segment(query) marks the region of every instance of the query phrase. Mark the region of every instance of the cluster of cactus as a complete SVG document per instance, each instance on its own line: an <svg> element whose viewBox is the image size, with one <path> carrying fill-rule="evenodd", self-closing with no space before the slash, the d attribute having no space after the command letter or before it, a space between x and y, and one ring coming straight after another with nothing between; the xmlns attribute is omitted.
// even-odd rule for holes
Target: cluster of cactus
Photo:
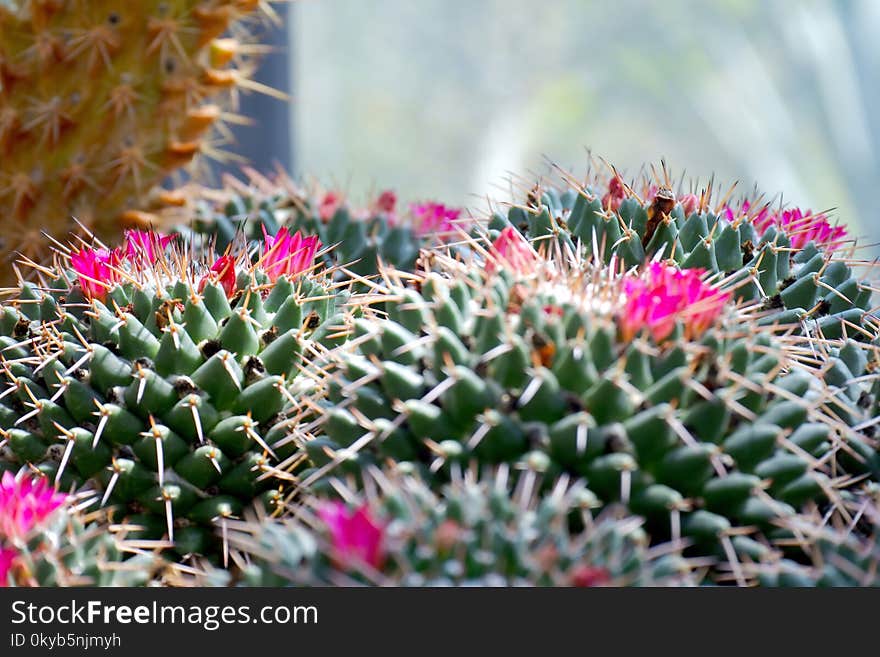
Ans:
<svg viewBox="0 0 880 657"><path fill-rule="evenodd" d="M693 585L699 581L698 573L673 544L649 547L640 519L622 516L612 511L594 518L591 511L595 501L581 483L559 479L544 493L539 478L519 478L515 488L506 467L479 477L472 472L439 488L401 469L389 471L370 470L365 490L350 489L343 480L327 480L323 489L337 491L335 498L310 496L307 506L298 508L296 518L282 522L236 522L230 530L230 544L248 559L242 566L240 584L253 586L362 585L399 586L647 586Z"/></svg>
<svg viewBox="0 0 880 657"><path fill-rule="evenodd" d="M270 178L247 169L247 183L227 177L221 190L193 187L181 194L188 201L185 207L167 206L161 213L165 224L181 224L178 230L192 240L214 242L220 250L242 233L251 242L262 240L265 234L273 235L282 227L319 236L323 243L335 247L324 254L327 266L343 266L360 276L375 276L381 262L403 270L412 270L420 250L447 240L455 240L469 223L460 210L431 202L414 204L407 209L400 209L395 191L384 190L365 208L354 207L341 192L322 188L314 184L302 186L283 174Z"/></svg>
<svg viewBox="0 0 880 657"><path fill-rule="evenodd" d="M792 537L779 523L814 508L836 514L843 489L861 476L877 479L880 463L871 431L877 407L873 316L861 309L851 338L816 339L777 317L769 323L764 305L744 302L738 277L678 267L673 260L659 260L625 271L624 258L590 259L564 238L537 254L514 226L507 226L489 243L469 245L482 259L469 262L437 252L423 256L421 273L381 270L375 298L382 301L381 312L354 319L354 338L330 354L314 404L325 407L321 417L300 430L300 439L316 470L304 476L308 482L337 467L355 475L373 463L411 462L427 477L441 483L469 464L507 464L544 473L549 481L564 473L585 477L592 492L604 503L624 502L633 513L644 516L654 537L685 536L695 543L692 552L732 562L739 583L748 579L737 563L771 558L770 543ZM785 259L797 260L802 251L786 246ZM671 227L675 221L664 211L660 223ZM593 237L589 247L599 251L603 242ZM826 271L840 261L825 260Z"/></svg>
<svg viewBox="0 0 880 657"><path fill-rule="evenodd" d="M272 507L285 480L269 476L296 447L287 440L287 423L296 421L294 378L311 352L345 339L343 313L351 298L344 286L331 286L325 273L315 273L312 263L321 243L286 234L270 240L253 265L245 249L233 249L215 260L196 257L167 236L130 230L123 246L112 251L84 244L58 256L55 268L39 267L39 282L22 282L16 299L2 308L0 339L7 385L0 395L1 469L40 471L61 490L87 488L98 493L102 506L113 508L113 521L141 528L128 533L130 538L164 539L181 555L218 553L213 527L257 502Z"/></svg>
<svg viewBox="0 0 880 657"><path fill-rule="evenodd" d="M237 88L263 89L249 78L258 47L249 45L244 23L263 4L254 0L152 0L134 3L54 1L36 2L16 1L0 3L0 190L3 267L19 252L38 262L49 253L40 230L61 238L77 227L72 217L95 233L109 238L124 225L141 227L153 218L139 210L151 190L175 170L191 162L198 154L213 151L207 137L212 129L237 119L232 102Z"/></svg>
<svg viewBox="0 0 880 657"><path fill-rule="evenodd" d="M610 262L613 256L630 267L639 266L649 259L664 258L685 269L701 269L722 277L735 289L736 299L760 305L765 314L761 323L802 324L804 332L827 338L839 338L844 334L861 341L864 316L871 308L872 287L853 266L855 243L841 226L832 225L826 214L774 206L759 197L732 202L729 195L714 201L711 186L699 194L674 194L669 181L657 185L649 177L630 187L615 171L606 188L599 177L588 175L586 183L566 175L561 187L534 186L523 201L504 212L494 211L485 223L491 238L510 225L537 244L553 237L568 248L577 249L598 260ZM872 340L877 326L866 327Z"/></svg>
<svg viewBox="0 0 880 657"><path fill-rule="evenodd" d="M201 583L286 584L687 584L699 581L692 566L709 567L711 581L772 584L806 580L846 584L846 568L835 578L814 566L815 555L832 547L821 523L846 524L880 478L880 456L874 436L880 391L875 375L880 324L871 307L872 282L861 275L853 244L824 215L766 208L754 200L734 204L645 184L638 194L615 173L607 190L570 181L566 190L535 188L524 202L471 227L440 204L413 207L426 231L396 219L389 197L360 214L328 193L305 194L289 181L252 177L213 195L201 191L176 210L191 218L176 237L129 230L122 246L111 250L96 242L59 247L53 265L34 265L37 282L19 282L15 297L0 309L1 364L9 383L0 396L0 471L39 473L61 490L89 491L128 540L170 548L164 555L205 572ZM866 552L863 522L850 540L849 563Z"/></svg>

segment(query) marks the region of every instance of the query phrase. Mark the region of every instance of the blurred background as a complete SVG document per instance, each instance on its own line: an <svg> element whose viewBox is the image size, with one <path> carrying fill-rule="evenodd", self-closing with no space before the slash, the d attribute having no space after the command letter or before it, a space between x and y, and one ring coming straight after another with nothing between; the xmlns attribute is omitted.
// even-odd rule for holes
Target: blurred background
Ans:
<svg viewBox="0 0 880 657"><path fill-rule="evenodd" d="M289 113L289 142L268 135L263 141L296 175L311 175L326 184L340 186L361 200L374 190L393 186L404 199L434 198L483 210L487 193L504 198L509 172L545 174L547 158L580 174L585 171L588 148L634 176L643 162L658 164L663 157L674 172L739 183L745 191L757 182L769 196L783 192L785 201L817 210L830 208L858 234L880 242L875 191L880 181L880 10L879 0L740 0L688 1L614 0L301 0L288 7L286 60L275 56L274 76L287 75L294 100Z"/></svg>

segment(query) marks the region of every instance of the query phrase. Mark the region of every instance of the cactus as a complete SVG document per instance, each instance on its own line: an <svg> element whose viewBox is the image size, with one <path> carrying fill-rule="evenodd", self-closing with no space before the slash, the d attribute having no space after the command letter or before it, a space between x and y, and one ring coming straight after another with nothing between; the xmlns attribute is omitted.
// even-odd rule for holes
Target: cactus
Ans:
<svg viewBox="0 0 880 657"><path fill-rule="evenodd" d="M832 339L847 336L861 341L859 330L871 308L872 286L854 261L855 244L842 226L832 225L827 215L793 208L777 208L756 195L733 203L730 193L719 199L710 185L699 194L674 192L667 175L661 185L646 177L630 187L615 170L606 188L603 179L591 173L585 183L566 174L560 187L533 186L521 203L511 206L506 213L495 211L484 224L492 240L506 227L514 227L525 236L542 244L553 236L569 249L580 248L589 256L609 263L613 255L631 268L654 258L667 258L683 268L699 268L729 278L737 299L761 305L765 313L763 323L800 324L803 332Z"/></svg>
<svg viewBox="0 0 880 657"><path fill-rule="evenodd" d="M849 496L845 501L848 522L828 524L826 520L816 517L792 520L789 524L790 529L801 537L802 544L808 546L807 563L791 559L781 558L754 565L753 570L762 586L785 587L854 587L880 587L880 508L878 504L878 488L875 484L868 487L866 494Z"/></svg>
<svg viewBox="0 0 880 657"><path fill-rule="evenodd" d="M812 341L828 360L819 370L801 339L775 326L760 326L760 310L734 304L734 291L717 287L698 270L681 270L661 261L629 272L584 261L571 252L542 257L511 229L491 245L473 243L470 250L486 254L483 261L461 262L437 253L425 255L426 270L416 276L384 270L383 314L354 319L354 339L329 354L321 391L322 418L298 432L315 470L301 476L307 484L336 467L355 475L372 463L411 462L426 476L444 482L470 463L511 465L544 473L549 481L565 473L585 477L590 490L605 503L621 502L648 520L648 528L658 539L683 534L695 542L694 552L731 560L766 557L760 538L780 535L776 523L814 505L833 510L845 481L841 471L878 477L878 457L871 440L860 431L876 405L870 376L858 383L869 368L866 345L852 341Z"/></svg>
<svg viewBox="0 0 880 657"><path fill-rule="evenodd" d="M376 276L379 261L403 270L412 270L421 248L456 238L460 226L463 231L469 223L460 210L433 203L412 204L408 211L400 211L394 191L386 190L365 208L353 207L340 192L311 185L304 188L283 174L270 179L246 168L248 183L228 177L222 190L191 188L181 194L189 203L184 207L165 207L163 223L182 225L178 230L189 237L192 233L215 239L220 250L241 231L251 241L260 241L266 233L273 234L282 227L318 235L323 243L335 246L324 254L327 266L344 266L361 276Z"/></svg>
<svg viewBox="0 0 880 657"><path fill-rule="evenodd" d="M254 47L223 35L231 26L245 38L241 20L253 13L260 3L252 0L143 1L122 6L113 2L33 2L16 1L0 3L0 202L3 206L1 251L6 259L18 252L37 262L49 253L39 231L62 237L77 227L72 217L102 237L116 236L122 226L142 226L153 218L138 211L152 188L200 153L211 153L207 138L210 128L236 116L227 112L236 88L261 88L247 77L252 72Z"/></svg>
<svg viewBox="0 0 880 657"><path fill-rule="evenodd" d="M591 507L594 501L580 482L558 479L548 493L539 493L539 477L514 487L506 467L478 478L472 472L440 489L402 470L373 470L367 475L370 485L362 492L348 489L343 481L327 482L326 490L342 491L347 502L309 495L306 506L299 509L295 521L235 523L230 531L230 544L244 555L240 582L247 585L274 586L284 585L483 586L620 586L693 585L699 578L674 544L649 548L639 518L618 516L612 511L593 518Z"/></svg>
<svg viewBox="0 0 880 657"><path fill-rule="evenodd" d="M107 532L103 512L87 514L80 510L82 506L89 506L89 500L79 496L69 496L54 491L45 477L23 472L16 476L10 471L5 471L0 482L0 586L130 586L142 584L149 580L157 563L149 554L139 554L122 567L124 545L115 536Z"/></svg>
<svg viewBox="0 0 880 657"><path fill-rule="evenodd" d="M100 494L102 504L115 508L114 521L144 526L134 537L165 538L179 555L213 553L213 524L260 500L271 506L282 483L272 478L276 465L296 448L286 440L288 422L294 421L298 370L312 352L345 339L346 329L339 312L353 301L345 288L330 288L325 274L313 271L312 261L321 245L316 240L286 233L268 241L253 265L245 251L233 249L220 258L193 258L186 247L154 233L128 232L125 245L111 250L81 244L57 256L54 268L40 267L40 284L22 282L16 302L2 309L3 366L9 381L0 401L0 426L5 447L0 458L15 467L30 465L66 491L87 484Z"/></svg>

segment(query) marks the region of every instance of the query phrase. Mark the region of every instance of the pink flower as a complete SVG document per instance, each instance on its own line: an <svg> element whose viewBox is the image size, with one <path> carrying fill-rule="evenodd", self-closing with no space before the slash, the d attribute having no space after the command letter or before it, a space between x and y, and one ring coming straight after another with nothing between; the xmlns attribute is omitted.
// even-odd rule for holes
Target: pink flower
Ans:
<svg viewBox="0 0 880 657"><path fill-rule="evenodd" d="M299 230L291 236L286 227L282 227L274 237L266 233L264 226L264 252L260 264L273 282L283 275L296 276L308 270L312 265L316 255L322 244L316 235L303 237Z"/></svg>
<svg viewBox="0 0 880 657"><path fill-rule="evenodd" d="M608 189L602 200L602 207L617 212L622 202L626 197L626 190L622 180L619 175L616 175L609 180Z"/></svg>
<svg viewBox="0 0 880 657"><path fill-rule="evenodd" d="M491 257L486 260L485 267L486 271L490 274L494 273L498 268L505 266L517 273L527 273L534 268L538 258L529 244L514 227L508 226L502 230L501 234L494 240L489 250Z"/></svg>
<svg viewBox="0 0 880 657"><path fill-rule="evenodd" d="M0 588L8 586L9 574L12 570L18 554L15 550L9 549L4 549L0 548Z"/></svg>
<svg viewBox="0 0 880 657"><path fill-rule="evenodd" d="M811 210L802 211L799 207L788 210L784 210L773 215L773 223L789 237L792 247L800 249L812 241L831 250L835 250L840 247L847 236L847 230L842 226L832 226L825 215L820 213L813 214ZM762 233L767 229L758 227Z"/></svg>
<svg viewBox="0 0 880 657"><path fill-rule="evenodd" d="M700 197L694 194L690 193L681 196L678 200L682 207L685 217L688 217L696 211L700 203Z"/></svg>
<svg viewBox="0 0 880 657"><path fill-rule="evenodd" d="M84 247L80 249L72 251L70 255L71 266L77 275L80 286L83 291L89 298L103 300L111 287L118 282L120 278L119 274L115 269L120 266L121 260L118 250L110 251L106 249Z"/></svg>
<svg viewBox="0 0 880 657"><path fill-rule="evenodd" d="M9 538L24 538L39 524L43 522L48 516L65 503L67 495L58 492L48 484L46 478L26 476L18 479L7 470L0 481L0 535Z"/></svg>
<svg viewBox="0 0 880 657"><path fill-rule="evenodd" d="M320 218L325 222L326 222L333 218L337 211L342 206L343 198L338 192L330 191L323 196L318 209Z"/></svg>
<svg viewBox="0 0 880 657"><path fill-rule="evenodd" d="M415 220L415 227L418 234L423 235L434 234L441 238L444 234L453 233L456 228L456 223L461 213L461 209L451 208L436 202L423 203L410 205L410 210Z"/></svg>
<svg viewBox="0 0 880 657"><path fill-rule="evenodd" d="M211 267L209 273L202 278L199 285L199 292L202 292L208 282L219 283L228 297L232 297L235 294L236 284L235 259L231 256L225 255L218 258Z"/></svg>
<svg viewBox="0 0 880 657"><path fill-rule="evenodd" d="M381 567L384 561L384 526L373 517L366 504L352 511L343 502L333 502L323 505L317 513L329 530L332 543L333 558L340 567L348 569L361 564L365 564L377 569Z"/></svg>
<svg viewBox="0 0 880 657"><path fill-rule="evenodd" d="M151 231L133 230L126 230L123 251L127 259L133 264L141 266L154 264L160 252L172 241L175 237Z"/></svg>
<svg viewBox="0 0 880 657"><path fill-rule="evenodd" d="M831 226L826 215L822 213L813 214L811 210L804 211L799 208L771 211L769 206L764 206L755 214L750 215L751 221L761 236L772 226L780 230L790 239L792 247L800 250L812 241L818 245L833 251L841 247L848 234L845 226ZM738 211L732 206L726 204L722 210L722 216L731 222L740 217L749 215L751 207L750 201L743 201Z"/></svg>
<svg viewBox="0 0 880 657"><path fill-rule="evenodd" d="M704 271L696 269L681 270L663 263L653 262L642 274L626 276L623 285L625 300L619 321L621 326L624 340L629 341L643 330L648 330L656 342L660 342L672 333L677 322L683 322L686 336L694 337L708 329L716 319L731 296L730 292L723 292L703 282Z"/></svg>

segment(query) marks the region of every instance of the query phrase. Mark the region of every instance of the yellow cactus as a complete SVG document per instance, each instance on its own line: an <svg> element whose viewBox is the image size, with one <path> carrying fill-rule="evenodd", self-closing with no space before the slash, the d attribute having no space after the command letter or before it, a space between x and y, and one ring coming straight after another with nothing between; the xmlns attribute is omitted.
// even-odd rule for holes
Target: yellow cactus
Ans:
<svg viewBox="0 0 880 657"><path fill-rule="evenodd" d="M39 262L47 241L38 234L65 235L81 225L99 236L111 235L124 227L146 223L151 216L138 211L151 189L181 166L191 163L197 154L211 150L210 130L238 117L228 112L238 87L260 88L248 78L255 48L229 36L264 3L257 0L142 0L126 3L98 0L0 0L0 249L4 278L9 276L9 261L18 253Z"/></svg>

